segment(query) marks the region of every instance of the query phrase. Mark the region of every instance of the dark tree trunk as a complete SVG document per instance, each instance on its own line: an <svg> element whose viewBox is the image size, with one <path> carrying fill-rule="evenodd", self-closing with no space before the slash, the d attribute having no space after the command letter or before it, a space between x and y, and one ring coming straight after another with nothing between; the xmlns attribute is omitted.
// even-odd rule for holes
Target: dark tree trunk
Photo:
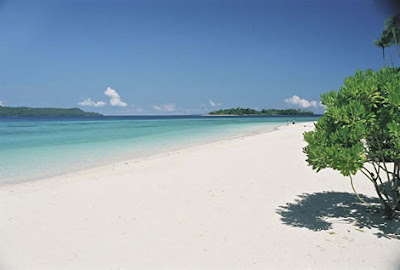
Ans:
<svg viewBox="0 0 400 270"><path fill-rule="evenodd" d="M383 59L383 66L386 67L385 60L385 49L386 48L382 47Z"/></svg>

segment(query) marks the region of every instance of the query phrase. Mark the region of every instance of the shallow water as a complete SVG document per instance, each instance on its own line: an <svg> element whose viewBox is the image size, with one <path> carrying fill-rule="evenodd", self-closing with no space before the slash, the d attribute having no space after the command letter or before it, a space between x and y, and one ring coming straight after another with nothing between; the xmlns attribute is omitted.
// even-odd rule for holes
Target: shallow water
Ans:
<svg viewBox="0 0 400 270"><path fill-rule="evenodd" d="M314 121L318 117L212 117L190 116L106 116L98 117L0 117L0 184L12 183L32 180L92 167L131 158L135 158L193 145L251 133L265 127L285 124L293 119L297 122Z"/></svg>

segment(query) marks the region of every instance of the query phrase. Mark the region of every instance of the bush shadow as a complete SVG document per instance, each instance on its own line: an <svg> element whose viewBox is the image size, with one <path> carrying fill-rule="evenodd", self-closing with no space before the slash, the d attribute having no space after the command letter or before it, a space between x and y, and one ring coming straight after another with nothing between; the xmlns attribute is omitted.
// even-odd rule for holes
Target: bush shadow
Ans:
<svg viewBox="0 0 400 270"><path fill-rule="evenodd" d="M354 194L343 192L319 192L321 193L305 194L299 195L295 202L287 204L278 208L277 212L281 217L281 221L288 226L306 228L314 231L327 230L331 229L333 222L328 219L333 218L340 219L341 222L352 224L360 229L366 228L370 229L374 228L379 231L374 234L378 237L382 237L394 239L400 239L400 219L388 220L382 217L382 213L378 210L373 210L360 203ZM375 206L374 209L380 209L379 199L360 195L361 198Z"/></svg>

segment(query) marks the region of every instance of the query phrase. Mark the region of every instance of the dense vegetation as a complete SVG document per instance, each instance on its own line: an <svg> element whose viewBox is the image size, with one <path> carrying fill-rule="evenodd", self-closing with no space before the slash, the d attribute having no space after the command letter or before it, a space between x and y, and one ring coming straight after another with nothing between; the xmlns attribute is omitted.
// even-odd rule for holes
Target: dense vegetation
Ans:
<svg viewBox="0 0 400 270"><path fill-rule="evenodd" d="M20 107L4 107L0 106L0 116L101 116L101 114L90 112L86 112L78 108L71 108L67 109L59 108L42 108Z"/></svg>
<svg viewBox="0 0 400 270"><path fill-rule="evenodd" d="M314 131L304 133L304 138L308 145L303 149L307 156L307 162L317 171L327 168L331 168L338 171L345 176L349 176L354 192L358 196L352 183L352 175L361 172L372 183L388 217L393 219L400 208L400 74L397 68L386 67L377 72L372 70L362 71L357 71L353 77L346 78L343 85L338 92L331 91L321 96L322 102L326 107L326 112L317 122Z"/></svg>
<svg viewBox="0 0 400 270"><path fill-rule="evenodd" d="M243 108L237 107L238 108L224 109L210 112L209 115L271 115L269 116L276 115L313 115L313 112L308 110L288 109L278 110L280 109L267 109L269 110L264 109L260 111L252 109L247 108Z"/></svg>

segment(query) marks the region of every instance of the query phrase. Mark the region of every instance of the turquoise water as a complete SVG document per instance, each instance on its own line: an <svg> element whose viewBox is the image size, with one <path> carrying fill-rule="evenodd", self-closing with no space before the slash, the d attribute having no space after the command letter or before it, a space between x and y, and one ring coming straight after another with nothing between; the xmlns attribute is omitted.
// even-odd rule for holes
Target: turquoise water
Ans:
<svg viewBox="0 0 400 270"><path fill-rule="evenodd" d="M212 117L190 116L161 116L127 117L121 116L119 117L98 117L94 118L78 117L71 118L59 117L34 117L0 118L0 184L12 183L33 180L110 163L131 158L135 158L188 146L254 132L264 127L282 125L288 120L296 119L297 122L314 121L318 117Z"/></svg>

